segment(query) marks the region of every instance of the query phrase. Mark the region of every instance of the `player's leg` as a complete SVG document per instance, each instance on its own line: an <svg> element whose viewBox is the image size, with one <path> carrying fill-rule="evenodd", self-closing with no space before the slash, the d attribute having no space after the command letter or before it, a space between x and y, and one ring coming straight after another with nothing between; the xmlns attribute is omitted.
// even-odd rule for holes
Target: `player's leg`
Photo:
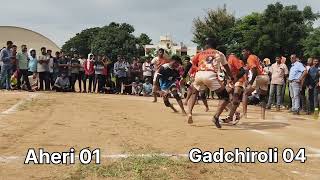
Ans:
<svg viewBox="0 0 320 180"><path fill-rule="evenodd" d="M203 90L201 91L200 92L200 98L203 102L206 108L206 110L204 111L208 112L209 110L209 106L208 105L206 92L207 91Z"/></svg>
<svg viewBox="0 0 320 180"><path fill-rule="evenodd" d="M261 105L261 118L264 119L265 119L266 105L267 105L268 97L268 89L269 79L267 75L260 75L262 76L258 76L256 81L257 89L257 93L259 94Z"/></svg>
<svg viewBox="0 0 320 180"><path fill-rule="evenodd" d="M214 121L215 126L220 129L221 127L219 120L219 118L222 113L226 107L229 103L229 95L226 89L224 88L226 87L222 87L215 91L215 92L218 96L220 100L220 105L219 105L217 110L214 116L213 123Z"/></svg>
<svg viewBox="0 0 320 180"><path fill-rule="evenodd" d="M192 86L190 86L189 88L188 86L187 93L187 94L184 104L185 105L187 106L188 104L188 102L192 94Z"/></svg>
<svg viewBox="0 0 320 180"><path fill-rule="evenodd" d="M164 94L166 95L163 95L163 99L165 106L170 108L175 112L177 113L178 112L169 101L169 99L168 94Z"/></svg>
<svg viewBox="0 0 320 180"><path fill-rule="evenodd" d="M186 115L186 111L185 111L183 103L181 97L178 92L177 88L176 87L172 87L171 90L171 92L174 98L175 98L181 109L183 114Z"/></svg>
<svg viewBox="0 0 320 180"><path fill-rule="evenodd" d="M252 86L249 86L245 88L243 95L242 104L243 102L243 114L246 119L247 117L247 109L248 101L248 97L251 96L253 91L255 90L256 86L256 81L255 81Z"/></svg>
<svg viewBox="0 0 320 180"><path fill-rule="evenodd" d="M228 123L232 121L234 123L232 124L237 124L239 122L240 118L240 113L237 112L237 108L239 107L241 98L242 96L243 88L239 86L236 86L232 95L230 106L230 108L229 115L223 121Z"/></svg>
<svg viewBox="0 0 320 180"><path fill-rule="evenodd" d="M188 119L187 119L189 124L192 124L193 122L192 116L192 112L196 102L199 91L192 85L191 90L191 94L190 98L188 102L188 106L187 113Z"/></svg>
<svg viewBox="0 0 320 180"><path fill-rule="evenodd" d="M157 99L159 88L160 90L159 85L156 81L158 74L159 73L155 72L153 81L153 85L152 89L153 93L152 92L154 99L153 101L154 103L157 102Z"/></svg>

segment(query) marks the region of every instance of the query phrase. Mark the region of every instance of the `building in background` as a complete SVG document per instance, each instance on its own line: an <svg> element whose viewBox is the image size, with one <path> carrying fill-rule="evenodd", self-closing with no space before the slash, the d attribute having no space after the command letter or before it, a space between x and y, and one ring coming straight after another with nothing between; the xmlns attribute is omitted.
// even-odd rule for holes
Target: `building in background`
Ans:
<svg viewBox="0 0 320 180"><path fill-rule="evenodd" d="M0 48L5 47L6 47L6 42L9 40L13 41L16 46L17 44L18 50L19 52L22 44L28 45L28 49L35 49L39 54L40 52L41 47L47 47L45 48L50 49L53 51L53 55L56 51L60 51L60 47L56 45L53 41L46 37L38 33L31 30L19 27L9 26L0 26Z"/></svg>
<svg viewBox="0 0 320 180"><path fill-rule="evenodd" d="M175 54L183 56L185 55L192 56L196 55L197 51L197 47L189 47L182 43L182 42L179 44L175 43L170 36L160 36L160 40L158 44L152 45L145 45L145 54L146 56L150 55L155 56L158 49L162 48L166 50L169 54Z"/></svg>

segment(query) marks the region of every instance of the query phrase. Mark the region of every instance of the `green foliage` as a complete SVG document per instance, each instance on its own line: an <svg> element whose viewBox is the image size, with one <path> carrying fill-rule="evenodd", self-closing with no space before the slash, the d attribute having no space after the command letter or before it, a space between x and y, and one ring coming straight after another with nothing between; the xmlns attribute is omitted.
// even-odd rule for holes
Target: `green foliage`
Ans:
<svg viewBox="0 0 320 180"><path fill-rule="evenodd" d="M262 58L268 57L272 59L277 55L281 55L288 56L294 53L301 56L305 53L309 55L317 53L317 48L311 48L311 45L317 45L311 42L307 46L305 39L312 34L314 38L320 34L316 33L310 33L313 31L313 23L319 16L319 14L314 13L310 7L306 6L303 10L299 10L296 5L284 6L280 2L268 5L266 9L261 13L253 13L240 19L233 21L233 16L228 13L226 9L210 10L204 20L196 19L194 23L195 32L194 35L194 42L203 47L203 40L207 37L212 37L217 39L218 43L218 49L226 49L228 53L234 53L239 54L242 48L247 47Z"/></svg>
<svg viewBox="0 0 320 180"><path fill-rule="evenodd" d="M94 38L99 32L101 28L97 27L93 28L90 28L82 31L68 41L62 46L62 50L67 53L73 53L73 51L80 53L80 54L85 56L90 53L92 48L91 45L94 39Z"/></svg>
<svg viewBox="0 0 320 180"><path fill-rule="evenodd" d="M212 10L212 9L207 12L207 16L203 18L196 18L193 23L193 36L194 34L193 42L197 43L200 47L204 47L204 40L208 37L215 38L217 42L218 48L218 49L222 51L226 50L228 43L227 38L228 40L228 35L230 32L235 23L235 19L234 15L228 13L226 9L226 5L222 8L218 8L217 10Z"/></svg>
<svg viewBox="0 0 320 180"><path fill-rule="evenodd" d="M135 30L133 26L129 24L125 23L120 24L113 22L106 26L87 29L78 34L65 43L65 44L62 48L64 52L70 53L74 51L86 56L88 53L93 52L94 54L105 55L112 59L115 59L117 55L121 54L126 56L130 58L134 56L140 56L144 55L144 50L143 45L150 44L152 40L146 34L142 33L139 37L136 37L132 34Z"/></svg>
<svg viewBox="0 0 320 180"><path fill-rule="evenodd" d="M319 58L320 56L320 28L317 28L303 41L305 56L308 57L315 57Z"/></svg>

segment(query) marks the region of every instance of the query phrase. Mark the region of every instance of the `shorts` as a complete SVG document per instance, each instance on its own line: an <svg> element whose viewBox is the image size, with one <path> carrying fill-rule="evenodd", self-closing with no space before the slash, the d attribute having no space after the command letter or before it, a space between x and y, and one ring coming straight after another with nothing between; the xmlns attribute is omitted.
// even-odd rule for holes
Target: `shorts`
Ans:
<svg viewBox="0 0 320 180"><path fill-rule="evenodd" d="M269 80L269 76L267 75L260 75L258 76L257 76L252 86L255 90L260 90L260 89L264 91L268 91L268 86L270 82Z"/></svg>
<svg viewBox="0 0 320 180"><path fill-rule="evenodd" d="M207 86L211 91L215 91L223 87L222 82L218 80L217 73L210 71L198 71L195 76L195 81L194 79L193 85L198 91L205 90Z"/></svg>
<svg viewBox="0 0 320 180"><path fill-rule="evenodd" d="M160 90L163 91L169 91L173 88L176 87L176 83L171 81L164 81L160 79Z"/></svg>

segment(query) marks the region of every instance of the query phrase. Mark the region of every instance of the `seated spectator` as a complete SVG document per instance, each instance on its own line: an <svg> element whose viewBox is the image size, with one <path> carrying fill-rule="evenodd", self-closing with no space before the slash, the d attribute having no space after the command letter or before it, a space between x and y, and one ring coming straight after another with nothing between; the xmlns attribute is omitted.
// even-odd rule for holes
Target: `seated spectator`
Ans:
<svg viewBox="0 0 320 180"><path fill-rule="evenodd" d="M145 83L143 85L143 89L142 90L143 96L152 96L152 84L150 83L150 79L148 78L146 78Z"/></svg>
<svg viewBox="0 0 320 180"><path fill-rule="evenodd" d="M138 96L142 93L143 85L140 81L139 77L136 77L134 82L132 82L132 95L136 95Z"/></svg>
<svg viewBox="0 0 320 180"><path fill-rule="evenodd" d="M70 82L68 77L67 77L65 73L62 73L61 76L56 79L54 86L54 90L56 90L58 92L71 92L72 90L70 86Z"/></svg>
<svg viewBox="0 0 320 180"><path fill-rule="evenodd" d="M116 88L115 83L110 79L112 78L107 78L105 87L104 90L105 88L105 93L108 94L115 94L116 92Z"/></svg>

